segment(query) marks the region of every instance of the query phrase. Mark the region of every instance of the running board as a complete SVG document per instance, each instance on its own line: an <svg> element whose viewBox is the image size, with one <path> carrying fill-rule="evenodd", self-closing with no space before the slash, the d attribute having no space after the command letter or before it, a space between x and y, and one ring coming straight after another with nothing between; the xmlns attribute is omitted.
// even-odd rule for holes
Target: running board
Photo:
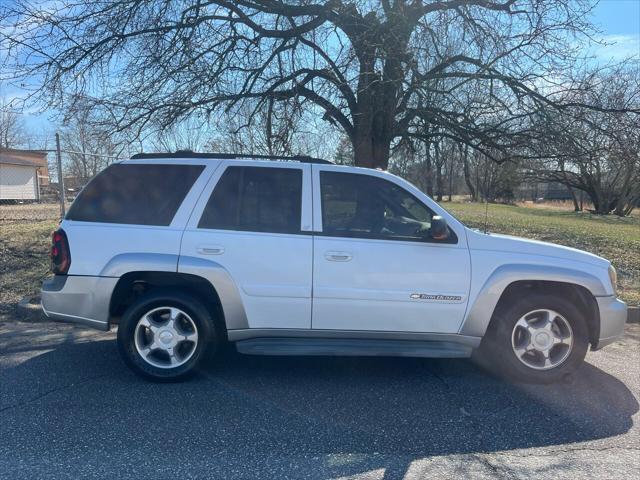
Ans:
<svg viewBox="0 0 640 480"><path fill-rule="evenodd" d="M278 355L287 356L291 355L310 356L378 356L401 357L452 358L465 358L471 356L472 348L463 344L447 341L380 340L374 339L306 338L272 338L268 337L243 340L235 342L238 353L250 355Z"/></svg>

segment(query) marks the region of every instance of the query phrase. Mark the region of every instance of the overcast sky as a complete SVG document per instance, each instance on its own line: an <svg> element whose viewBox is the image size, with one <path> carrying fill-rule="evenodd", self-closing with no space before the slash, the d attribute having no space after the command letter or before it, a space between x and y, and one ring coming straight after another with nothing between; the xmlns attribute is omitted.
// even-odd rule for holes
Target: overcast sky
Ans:
<svg viewBox="0 0 640 480"><path fill-rule="evenodd" d="M603 32L603 40L608 44L604 46L594 46L592 52L600 62L616 61L631 56L636 56L640 59L640 0L601 0L594 10L593 19L595 24ZM27 128L36 136L52 136L55 127L51 120L51 112L39 113L24 112L24 117ZM20 94L19 90L7 85L0 85L0 97L9 100Z"/></svg>

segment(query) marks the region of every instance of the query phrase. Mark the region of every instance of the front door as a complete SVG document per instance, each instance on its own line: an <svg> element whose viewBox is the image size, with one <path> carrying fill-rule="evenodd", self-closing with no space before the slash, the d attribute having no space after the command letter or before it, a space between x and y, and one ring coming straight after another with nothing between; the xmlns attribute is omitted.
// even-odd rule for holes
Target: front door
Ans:
<svg viewBox="0 0 640 480"><path fill-rule="evenodd" d="M470 261L464 231L457 225L458 235L452 225L448 239L437 241L429 236L430 221L435 211L426 204L427 197L417 191L411 193L401 180L373 171L369 174L340 171L340 167L313 165L314 198L314 260L312 329L456 333L463 319L470 285Z"/></svg>

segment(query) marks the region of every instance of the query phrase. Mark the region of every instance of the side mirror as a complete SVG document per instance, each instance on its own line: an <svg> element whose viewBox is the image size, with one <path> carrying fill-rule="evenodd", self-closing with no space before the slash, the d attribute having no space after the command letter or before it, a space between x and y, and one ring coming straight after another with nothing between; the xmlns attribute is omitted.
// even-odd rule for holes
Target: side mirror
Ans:
<svg viewBox="0 0 640 480"><path fill-rule="evenodd" d="M449 236L449 231L448 226L446 221L443 217L439 216L433 216L431 220L430 235L432 239L441 241L443 240L447 240Z"/></svg>

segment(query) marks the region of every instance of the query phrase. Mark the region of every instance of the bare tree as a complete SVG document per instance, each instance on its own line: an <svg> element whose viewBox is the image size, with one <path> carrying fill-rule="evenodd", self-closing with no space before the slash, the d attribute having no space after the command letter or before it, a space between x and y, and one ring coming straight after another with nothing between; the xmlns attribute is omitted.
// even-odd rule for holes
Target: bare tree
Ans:
<svg viewBox="0 0 640 480"><path fill-rule="evenodd" d="M478 151L466 152L462 151L461 160L463 164L465 185L470 194L472 201L482 200L489 202L512 202L515 197L515 193L522 180L521 170L517 159L503 157L497 162L493 159L500 154L494 151L492 158Z"/></svg>
<svg viewBox="0 0 640 480"><path fill-rule="evenodd" d="M103 169L122 155L127 146L125 142L117 141L111 133L96 126L95 112L85 103L79 101L74 104L75 108L67 112L61 136L61 141L66 158L65 165L66 173L74 177L80 187Z"/></svg>
<svg viewBox="0 0 640 480"><path fill-rule="evenodd" d="M208 124L195 117L189 117L180 122L164 128L160 128L154 131L150 139L151 146L154 150L168 152L182 150L201 151L211 144L213 134L210 129Z"/></svg>
<svg viewBox="0 0 640 480"><path fill-rule="evenodd" d="M270 101L257 110L254 105L245 104L240 108L225 113L215 123L217 137L213 142L218 150L236 153L254 153L270 155L290 155L296 152L296 137L302 112L299 106L288 104L280 104Z"/></svg>
<svg viewBox="0 0 640 480"><path fill-rule="evenodd" d="M207 147L217 151L244 154L252 153L270 155L291 155L302 154L323 157L331 156L334 152L332 139L336 136L336 129L330 126L316 124L313 116L304 108L294 102L284 103L269 101L260 109L255 109L253 105L245 104L238 108L225 112L210 125L211 137Z"/></svg>
<svg viewBox="0 0 640 480"><path fill-rule="evenodd" d="M41 98L58 107L70 92L92 101L118 129L143 129L151 123L167 127L196 112L208 118L241 107L262 111L267 104L294 102L341 129L352 142L356 165L386 168L394 140L431 131L488 154L527 144L522 120L544 107L562 108L559 92L573 87L561 75L575 60L574 38L590 28L586 18L590 6L585 0L335 0L321 1L251 0L107 0L99 2L57 1L35 8L28 0L15 0L0 8L6 71L18 80L26 76L42 79ZM482 88L483 96L469 97L469 84ZM435 94L441 101L431 102Z"/></svg>
<svg viewBox="0 0 640 480"><path fill-rule="evenodd" d="M9 148L16 148L27 143L25 126L19 113L3 100L0 100L0 147Z"/></svg>
<svg viewBox="0 0 640 480"><path fill-rule="evenodd" d="M622 110L636 108L640 103L640 72L637 65L632 64L617 68L605 75L600 72L590 73L583 78L580 98L575 99L576 103L587 102L600 106L602 110L593 110L576 107L570 108L561 115L545 115L539 119L539 125L541 141L534 147L537 158L528 162L531 177L561 183L569 188L585 192L593 204L595 212L601 214L614 213L621 216L629 214L640 202L640 117ZM578 203L574 194L574 205Z"/></svg>

